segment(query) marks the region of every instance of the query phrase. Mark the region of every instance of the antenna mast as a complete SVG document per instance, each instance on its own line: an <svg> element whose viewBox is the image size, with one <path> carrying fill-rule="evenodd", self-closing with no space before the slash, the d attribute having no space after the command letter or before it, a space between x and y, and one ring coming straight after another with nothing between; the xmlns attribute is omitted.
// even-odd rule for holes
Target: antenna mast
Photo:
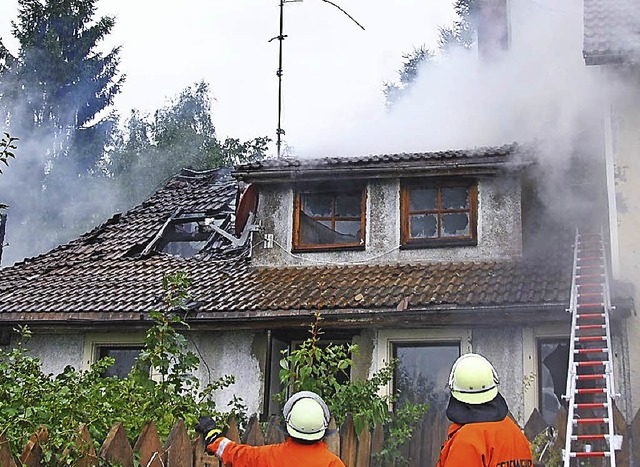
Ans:
<svg viewBox="0 0 640 467"><path fill-rule="evenodd" d="M283 69L282 65L283 61L283 41L288 36L284 34L284 4L287 3L301 2L304 0L280 0L279 32L278 36L272 38L267 42L270 42L276 39L279 41L279 58L278 67L276 74L278 77L278 124L276 132L277 158L281 158L282 137L285 133L281 126L282 114L282 81ZM366 29L343 9L341 7L329 0L320 0L337 8L345 14L363 30Z"/></svg>

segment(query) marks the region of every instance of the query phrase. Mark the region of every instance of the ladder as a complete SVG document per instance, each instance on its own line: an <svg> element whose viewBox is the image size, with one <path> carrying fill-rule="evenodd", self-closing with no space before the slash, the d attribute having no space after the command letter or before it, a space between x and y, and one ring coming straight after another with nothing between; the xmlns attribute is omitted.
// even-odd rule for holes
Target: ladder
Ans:
<svg viewBox="0 0 640 467"><path fill-rule="evenodd" d="M612 401L615 396L609 318L611 307L610 299L608 265L606 259L603 232L583 233L576 231L574 245L573 273L569 311L572 315L568 375L564 399L568 401L568 411L565 448L563 452L564 466L579 465L580 458L604 458L604 465L615 466L615 442Z"/></svg>

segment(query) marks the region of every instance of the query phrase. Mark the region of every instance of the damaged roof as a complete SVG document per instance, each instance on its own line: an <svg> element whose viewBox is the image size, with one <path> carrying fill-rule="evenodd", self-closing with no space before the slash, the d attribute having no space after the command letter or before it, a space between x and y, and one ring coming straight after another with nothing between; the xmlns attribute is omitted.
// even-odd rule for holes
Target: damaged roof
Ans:
<svg viewBox="0 0 640 467"><path fill-rule="evenodd" d="M584 0L584 35L583 54L587 65L600 65L627 62L635 62L640 56L640 13L637 3L631 0Z"/></svg>
<svg viewBox="0 0 640 467"><path fill-rule="evenodd" d="M123 214L118 214L85 235L46 253L0 270L0 322L32 321L78 323L139 321L162 302L162 276L167 273L185 271L193 281L190 319L202 322L232 323L271 320L282 322L321 311L323 315L355 320L380 314L403 320L413 312L413 320L456 312L477 314L479 310L520 310L563 309L568 304L571 273L570 251L548 250L548 257L536 256L536 261L424 262L420 263L293 267L255 267L250 263L251 246L235 247L220 235L212 235L201 254L181 258L151 247L170 220L182 213L200 213L232 231L234 209L239 186L226 169L201 172L184 170L142 204ZM296 163L292 161L264 161L243 166L245 172ZM373 156L352 163L372 164L380 157L384 165L387 160L404 160L410 156ZM439 153L430 160L449 159L449 153ZM452 157L468 158L467 151Z"/></svg>

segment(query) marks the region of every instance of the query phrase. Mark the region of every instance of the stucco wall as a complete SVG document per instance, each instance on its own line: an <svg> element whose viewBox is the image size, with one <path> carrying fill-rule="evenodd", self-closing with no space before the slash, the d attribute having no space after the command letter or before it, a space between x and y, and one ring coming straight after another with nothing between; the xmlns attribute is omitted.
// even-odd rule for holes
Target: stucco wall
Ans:
<svg viewBox="0 0 640 467"><path fill-rule="evenodd" d="M292 253L293 229L293 190L289 187L260 187L260 198L257 217L263 228L261 233L257 235L252 263L257 266L270 266L349 263L367 261L375 263L426 261L459 261L509 258L521 254L522 246L521 219L521 197L520 182L517 177L499 178L481 178L478 183L478 245L473 247L432 248L400 250L400 184L398 180L371 181L367 187L366 251L353 251ZM260 240L264 234L274 234L274 247L266 250Z"/></svg>

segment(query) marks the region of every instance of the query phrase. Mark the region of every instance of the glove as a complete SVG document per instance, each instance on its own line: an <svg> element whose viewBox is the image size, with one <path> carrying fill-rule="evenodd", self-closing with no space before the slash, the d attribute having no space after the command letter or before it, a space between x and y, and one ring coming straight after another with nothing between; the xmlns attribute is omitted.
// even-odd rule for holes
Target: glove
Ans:
<svg viewBox="0 0 640 467"><path fill-rule="evenodd" d="M204 438L205 447L214 442L218 438L222 436L222 430L216 427L216 424L213 418L209 416L199 417L199 423L195 427L195 431L202 434Z"/></svg>

